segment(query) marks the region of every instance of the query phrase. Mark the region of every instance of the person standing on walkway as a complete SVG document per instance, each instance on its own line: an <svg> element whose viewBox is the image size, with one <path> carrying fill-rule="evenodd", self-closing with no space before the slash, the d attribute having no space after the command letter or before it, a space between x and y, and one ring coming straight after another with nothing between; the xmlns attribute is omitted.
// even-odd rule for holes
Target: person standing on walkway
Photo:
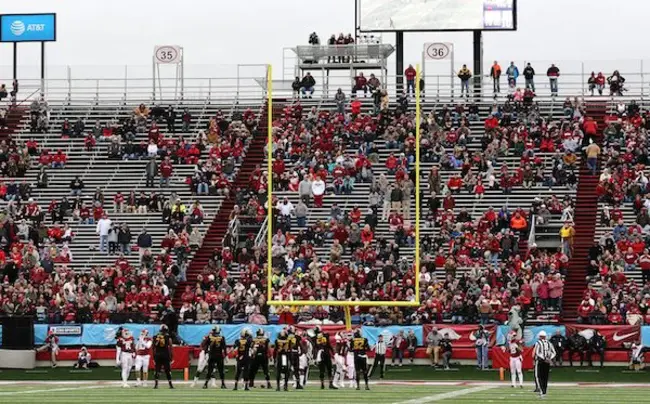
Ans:
<svg viewBox="0 0 650 404"><path fill-rule="evenodd" d="M560 76L560 72L559 68L554 65L556 64L551 64L551 65L547 70L547 77L549 78L549 82L552 96L557 96L558 94L558 77Z"/></svg>
<svg viewBox="0 0 650 404"><path fill-rule="evenodd" d="M478 330L474 334L475 340L475 344L477 359L477 368L481 370L485 370L489 368L488 361L489 339L489 334L481 323Z"/></svg>
<svg viewBox="0 0 650 404"><path fill-rule="evenodd" d="M466 95L464 96L469 97L469 82L472 76L472 72L468 69L466 64L463 64L462 68L458 71L458 76L461 81L461 95Z"/></svg>
<svg viewBox="0 0 650 404"><path fill-rule="evenodd" d="M536 385L538 386L540 398L544 398L546 396L549 378L550 366L551 361L555 358L556 354L554 347L546 338L547 337L546 332L542 330L538 335L538 340L535 345L534 351L535 367L535 375Z"/></svg>
<svg viewBox="0 0 650 404"><path fill-rule="evenodd" d="M155 157L151 157L149 161L147 162L146 167L146 187L153 187L154 185L154 180L156 176L158 173L158 166L156 162L156 158Z"/></svg>
<svg viewBox="0 0 650 404"><path fill-rule="evenodd" d="M112 222L105 213L102 218L98 220L96 228L96 233L100 236L99 244L99 248L100 252L107 252L108 240L109 236L109 232L112 226Z"/></svg>
<svg viewBox="0 0 650 404"><path fill-rule="evenodd" d="M534 93L535 91L535 86L534 81L535 71L533 67L532 68L531 63L527 63L526 67L524 68L523 73L525 80L525 87L526 89L530 88Z"/></svg>
<svg viewBox="0 0 650 404"><path fill-rule="evenodd" d="M599 147L596 142L592 141L587 147L585 151L587 158L587 166L591 170L592 176L596 174L598 163L598 158L601 151Z"/></svg>
<svg viewBox="0 0 650 404"><path fill-rule="evenodd" d="M500 78L502 71L500 66L496 60L495 60L490 70L490 77L492 78L493 82L493 90L495 97L499 92L500 94Z"/></svg>
<svg viewBox="0 0 650 404"><path fill-rule="evenodd" d="M387 348L386 344L383 339L383 335L379 334L377 342L373 349L375 352L375 356L373 364L370 372L368 377L371 378L376 369L379 369L380 375L380 380L384 378L385 364L385 357Z"/></svg>

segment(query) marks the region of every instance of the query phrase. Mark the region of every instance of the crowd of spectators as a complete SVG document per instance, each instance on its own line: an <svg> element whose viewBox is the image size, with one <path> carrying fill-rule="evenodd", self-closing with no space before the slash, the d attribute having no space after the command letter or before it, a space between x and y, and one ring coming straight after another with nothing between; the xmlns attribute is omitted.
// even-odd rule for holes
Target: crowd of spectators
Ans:
<svg viewBox="0 0 650 404"><path fill-rule="evenodd" d="M173 109L139 105L132 116L120 122L96 123L93 128L86 128L82 119L71 125L64 121L60 131L63 136L85 137L84 147L91 151L99 141L108 143L109 157L124 159L147 158L147 187L161 186L148 192L123 191L106 198L102 189L88 190L80 176L70 181L70 195L50 202L47 210L41 207L46 201L35 201L31 194L33 183L9 181L0 183L0 192L7 203L0 219L0 262L3 278L0 287L1 311L7 314L34 314L38 321L56 323L150 321L158 321L173 310L171 303L177 284L185 280L185 271L190 250L200 247L201 237L196 225L202 223L204 214L202 204L197 200L186 206L176 193L165 190L173 178L174 164L191 164L195 166L194 174L185 179L193 194L229 194L236 164L240 162L257 122L256 114L249 110L227 118L220 112L210 119L195 141L184 140L183 135L174 135ZM77 223L95 225L99 240L99 251L117 257L113 265L97 266L78 272L70 270L67 264L74 261L70 247L75 237L73 229ZM62 151L39 150L37 142L32 139L23 147L2 143L7 159L13 159L13 153L23 152L38 159L40 167L35 186L42 188L49 187L48 168L65 168L67 158ZM126 223L119 223L110 216L126 213L142 213L159 212L168 230L160 245L156 247L146 229L135 235ZM139 154L135 146L137 134L146 133L150 144L160 147L156 153ZM48 111L45 105L40 102L34 104L31 113L37 122ZM187 110L183 116L183 132L187 132L192 119ZM167 121L167 134L162 134L157 123ZM137 251L137 264L127 257Z"/></svg>
<svg viewBox="0 0 650 404"><path fill-rule="evenodd" d="M648 249L650 238L650 193L646 168L648 164L648 153L647 132L650 128L650 115L632 99L629 103L618 102L609 116L603 134L602 168L596 191L602 208L598 224L608 229L589 251L590 264L587 269L590 286L578 308L579 319L583 322L597 324L650 324L648 308L650 301L650 256ZM641 273L640 280L629 275Z"/></svg>

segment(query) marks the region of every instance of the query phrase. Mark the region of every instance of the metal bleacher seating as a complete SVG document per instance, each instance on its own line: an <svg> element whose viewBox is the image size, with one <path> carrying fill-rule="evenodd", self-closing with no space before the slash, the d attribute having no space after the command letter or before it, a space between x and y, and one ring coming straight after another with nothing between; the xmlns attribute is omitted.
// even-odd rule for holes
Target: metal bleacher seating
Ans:
<svg viewBox="0 0 650 404"><path fill-rule="evenodd" d="M78 175L86 185L81 199L89 201L97 188L103 192L105 199L104 209L114 223L127 223L133 236L133 247L142 228L146 228L153 239L152 254L159 254L162 240L167 231L167 224L163 223L161 213L120 213L114 211L113 197L118 191L127 196L132 189L138 194L142 191L148 194L153 191L168 197L174 192L188 208L194 200L199 200L204 209L205 215L203 223L197 226L202 237L221 206L224 196L193 196L184 180L194 172L194 164L175 164L169 187L159 188L156 180L154 188L145 188L145 167L147 159L129 160L109 159L107 154L108 142L98 142L92 153L85 150L83 138L61 138L61 125L66 118L73 124L79 117L86 123L86 132L97 120L102 124L131 116L134 108L141 103L151 106L151 100L133 101L114 101L108 100L76 101L67 99L63 101L49 101L50 116L48 133L30 133L28 112L14 138L23 142L33 138L38 142L40 151L45 148L51 151L61 150L69 156L65 168L48 168L49 184L47 188L32 188L32 197L46 213L50 201L70 197L69 183ZM99 238L96 232L96 225L76 223L68 216L67 221L75 235L70 247L74 259L66 266L75 270L86 270L93 266L111 265L117 257L98 251ZM260 108L261 100L235 106L232 101L212 103L202 100L156 101L161 106L173 105L178 112L187 108L194 118L188 133L181 133L182 123L179 117L176 121L176 137L182 136L189 141L195 141L199 129L205 128L209 120L218 110L232 114L235 109ZM38 171L38 157L35 157L24 179L35 184ZM127 256L131 264L137 266L138 256L137 252ZM147 133L136 133L136 142L147 141ZM166 124L160 124L161 133L166 133ZM50 223L48 214L46 223Z"/></svg>

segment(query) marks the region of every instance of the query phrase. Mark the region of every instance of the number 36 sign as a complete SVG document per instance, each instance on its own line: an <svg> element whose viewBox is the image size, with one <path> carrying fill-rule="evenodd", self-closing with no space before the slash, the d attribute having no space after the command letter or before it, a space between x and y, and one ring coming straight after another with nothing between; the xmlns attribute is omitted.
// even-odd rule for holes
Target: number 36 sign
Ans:
<svg viewBox="0 0 650 404"><path fill-rule="evenodd" d="M442 60L451 58L453 50L453 43L424 43L424 50L425 58L427 59Z"/></svg>
<svg viewBox="0 0 650 404"><path fill-rule="evenodd" d="M174 45L166 45L162 46L156 46L154 50L154 58L157 63L165 64L178 63L181 61L181 47Z"/></svg>

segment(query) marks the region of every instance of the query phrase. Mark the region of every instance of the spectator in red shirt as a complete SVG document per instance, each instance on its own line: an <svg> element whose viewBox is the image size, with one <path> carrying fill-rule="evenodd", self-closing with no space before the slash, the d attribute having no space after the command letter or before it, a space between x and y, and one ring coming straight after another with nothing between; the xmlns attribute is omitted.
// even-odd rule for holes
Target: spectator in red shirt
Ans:
<svg viewBox="0 0 650 404"><path fill-rule="evenodd" d="M355 83L353 87L352 92L353 96L356 97L357 90L358 91L363 90L364 94L364 97L366 97L368 91L367 80L363 73L362 72L358 74L360 75L355 77Z"/></svg>
<svg viewBox="0 0 650 404"><path fill-rule="evenodd" d="M406 79L407 85L407 89L406 93L409 94L409 93L413 96L414 96L415 90L415 80L417 73L415 69L412 65L409 65L407 69L405 70L404 75Z"/></svg>
<svg viewBox="0 0 650 404"><path fill-rule="evenodd" d="M160 181L160 187L169 187L170 178L173 172L173 166L171 162L169 157L165 157L165 158L161 163L159 168L160 176L161 174Z"/></svg>

